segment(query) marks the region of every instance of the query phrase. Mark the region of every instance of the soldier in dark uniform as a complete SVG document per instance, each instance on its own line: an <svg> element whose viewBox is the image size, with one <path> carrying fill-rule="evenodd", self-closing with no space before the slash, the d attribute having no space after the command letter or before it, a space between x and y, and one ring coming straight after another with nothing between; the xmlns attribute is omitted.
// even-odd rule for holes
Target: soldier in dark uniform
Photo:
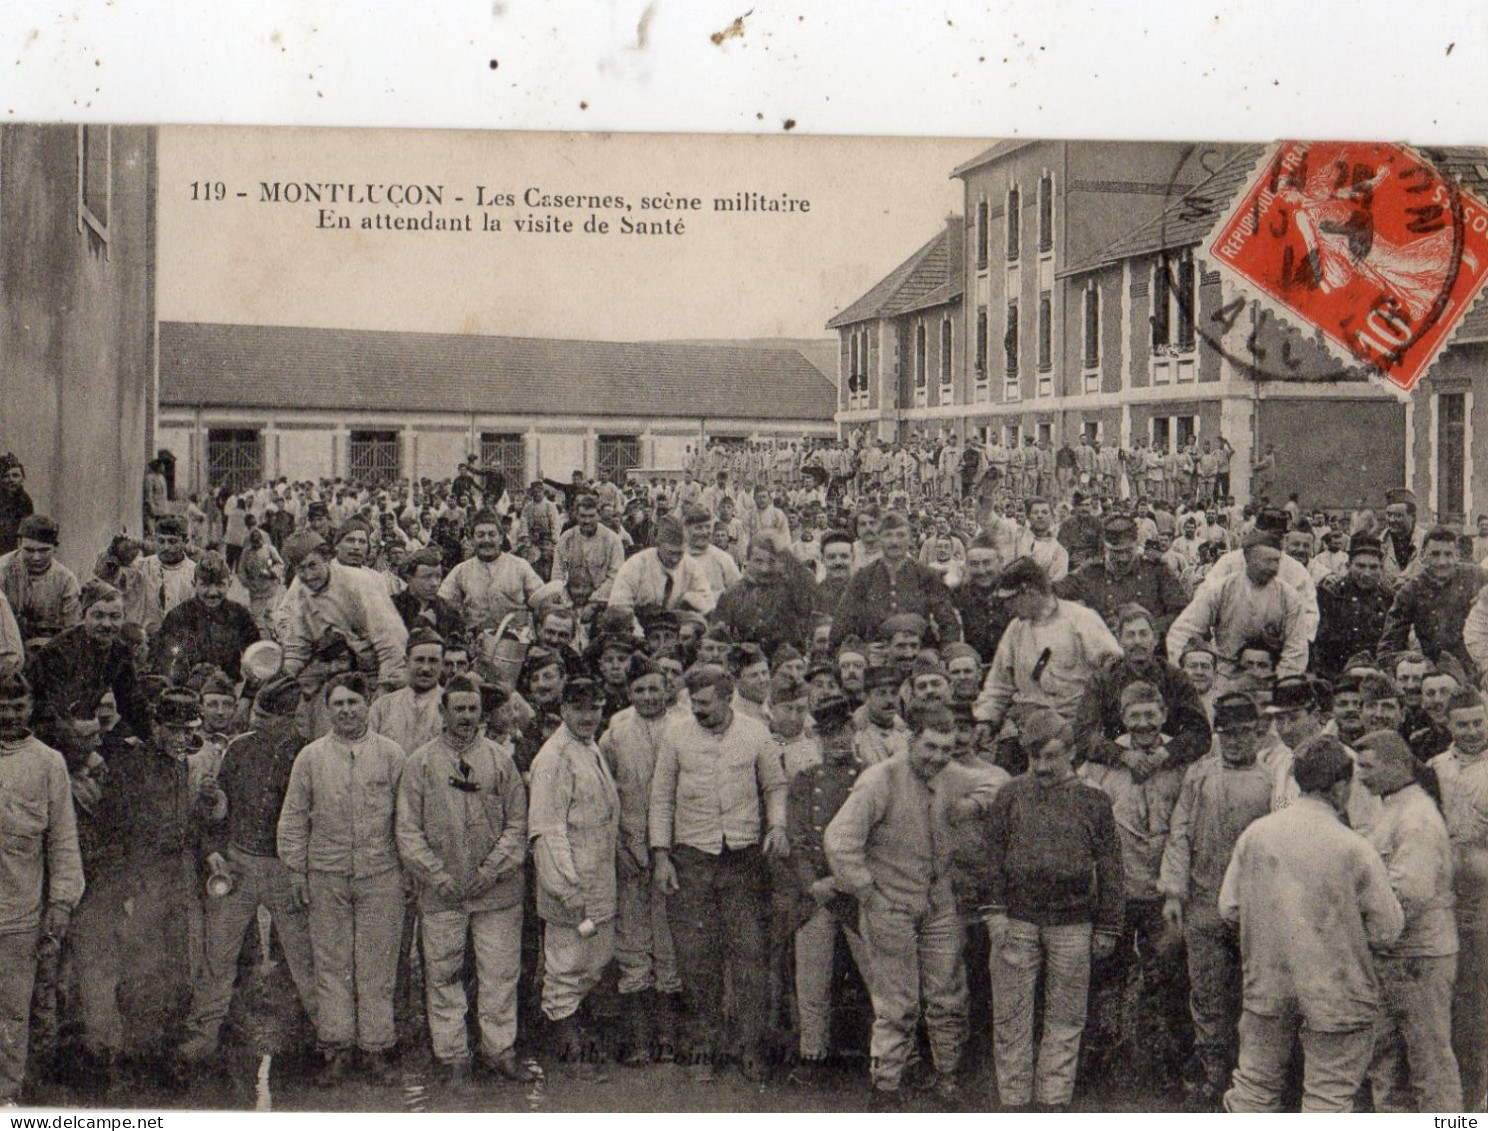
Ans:
<svg viewBox="0 0 1488 1131"><path fill-rule="evenodd" d="M824 830L841 807L863 767L856 755L851 701L835 692L820 701L812 711L824 761L797 773L790 783L787 802L787 825L792 854L778 866L789 872L794 888L795 991L799 1037L799 1063L792 1080L803 1085L821 1083L828 1050L835 940L841 932L866 983L868 977L867 952L858 931L856 899L838 889L827 863L823 843Z"/></svg>
<svg viewBox="0 0 1488 1131"><path fill-rule="evenodd" d="M984 533L976 537L967 547L967 565L965 581L953 592L952 602L962 622L965 641L976 650L983 665L991 661L999 641L1013 618L1006 602L996 596L998 581L1003 563L994 536Z"/></svg>
<svg viewBox="0 0 1488 1131"><path fill-rule="evenodd" d="M1073 572L1085 564L1099 559L1101 555L1102 539L1102 523L1090 510L1086 495L1076 490L1073 495L1073 513L1061 523L1056 538L1068 553L1070 570Z"/></svg>
<svg viewBox="0 0 1488 1131"><path fill-rule="evenodd" d="M201 831L204 801L191 791L186 760L202 724L201 702L194 691L167 687L156 698L147 741L137 746L109 746L108 776L88 822L95 834L87 889L74 921L71 939L76 961L83 1043L105 1081L116 1068L143 1069L168 1063L169 1045L186 1016L191 1000L191 965L188 952L188 925L192 901L196 900L194 855Z"/></svg>
<svg viewBox="0 0 1488 1131"><path fill-rule="evenodd" d="M1334 682L1346 669L1348 659L1361 652L1372 652L1378 642L1393 600L1393 592L1382 577L1382 551L1378 540L1360 532L1351 537L1348 550L1349 562L1347 571L1327 577L1318 584L1319 628L1311 651L1313 670L1321 677Z"/></svg>
<svg viewBox="0 0 1488 1131"><path fill-rule="evenodd" d="M534 714L523 724L514 740L514 759L519 769L526 775L536 754L561 724L559 709L567 673L563 659L558 653L546 648L534 647L527 654L517 689Z"/></svg>
<svg viewBox="0 0 1488 1131"><path fill-rule="evenodd" d="M1143 554L1139 549L1136 522L1123 514L1107 518L1101 529L1103 554L1100 559L1088 562L1070 574L1054 588L1058 597L1082 603L1100 615L1113 630L1118 609L1130 604L1139 605L1151 612L1160 648L1173 621L1188 604L1191 596L1186 585L1157 557Z"/></svg>
<svg viewBox="0 0 1488 1131"><path fill-rule="evenodd" d="M628 675L631 658L639 650L634 637L621 634L608 634L597 639L589 650L587 659L594 678L599 680L604 694L601 727L606 727L613 716L630 705Z"/></svg>

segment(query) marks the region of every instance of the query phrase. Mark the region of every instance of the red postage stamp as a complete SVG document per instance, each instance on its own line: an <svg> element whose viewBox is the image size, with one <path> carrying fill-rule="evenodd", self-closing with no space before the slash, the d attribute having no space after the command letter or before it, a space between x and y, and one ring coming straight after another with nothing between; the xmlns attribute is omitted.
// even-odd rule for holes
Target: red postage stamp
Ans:
<svg viewBox="0 0 1488 1131"><path fill-rule="evenodd" d="M1410 148L1394 144L1345 142L1282 142L1257 172L1213 237L1209 250L1213 260L1303 323L1317 328L1347 355L1407 392L1419 381L1473 303L1488 276L1488 208Z"/></svg>

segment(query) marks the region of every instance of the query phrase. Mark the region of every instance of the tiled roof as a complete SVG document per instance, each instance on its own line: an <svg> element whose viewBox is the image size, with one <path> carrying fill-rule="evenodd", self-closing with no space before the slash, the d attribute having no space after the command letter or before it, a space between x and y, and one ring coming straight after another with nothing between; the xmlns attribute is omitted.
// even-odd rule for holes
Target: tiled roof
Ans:
<svg viewBox="0 0 1488 1131"><path fill-rule="evenodd" d="M1488 202L1488 150L1480 147L1455 147L1448 149L1432 149L1427 151L1428 156L1463 187L1474 194L1481 200ZM1484 291L1465 316L1452 341L1459 343L1488 341L1488 290Z"/></svg>
<svg viewBox="0 0 1488 1131"><path fill-rule="evenodd" d="M868 292L827 322L828 329L876 318L894 316L952 301L964 292L964 225L960 217L949 218L939 233L898 266Z"/></svg>
<svg viewBox="0 0 1488 1131"><path fill-rule="evenodd" d="M953 169L951 176L958 177L970 171L988 164L1038 143L1033 140L1005 140L997 143L981 154Z"/></svg>
<svg viewBox="0 0 1488 1131"><path fill-rule="evenodd" d="M269 408L542 415L832 420L836 405L836 388L796 350L653 342L614 342L229 324L162 322L159 337L160 404L168 407Z"/></svg>
<svg viewBox="0 0 1488 1131"><path fill-rule="evenodd" d="M1242 148L1212 174L1179 197L1156 216L1121 236L1097 252L1093 258L1060 274L1078 274L1096 267L1163 250L1182 247L1198 243L1227 211L1238 194L1248 182L1256 163L1266 151L1265 145L1250 145Z"/></svg>

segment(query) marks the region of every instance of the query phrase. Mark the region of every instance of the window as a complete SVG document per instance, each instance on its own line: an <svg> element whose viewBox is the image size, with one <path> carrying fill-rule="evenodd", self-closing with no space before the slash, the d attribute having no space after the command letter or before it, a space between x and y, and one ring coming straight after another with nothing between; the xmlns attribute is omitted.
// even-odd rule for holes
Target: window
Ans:
<svg viewBox="0 0 1488 1131"><path fill-rule="evenodd" d="M632 468L640 465L640 438L634 435L599 435L596 441L596 475L601 482L623 483L627 472Z"/></svg>
<svg viewBox="0 0 1488 1131"><path fill-rule="evenodd" d="M857 398L857 333L855 329L854 332L847 336L847 398L848 408L853 408L853 403Z"/></svg>
<svg viewBox="0 0 1488 1131"><path fill-rule="evenodd" d="M400 438L397 430L353 430L350 434L348 453L348 478L365 485L380 486L392 483L401 478L401 463Z"/></svg>
<svg viewBox="0 0 1488 1131"><path fill-rule="evenodd" d="M526 445L524 436L519 433L488 433L481 433L481 464L489 471L498 471L502 474L509 489L518 490L526 483L527 477Z"/></svg>
<svg viewBox="0 0 1488 1131"><path fill-rule="evenodd" d="M1052 443L1052 423L1040 423L1037 427L1037 438L1039 443L1047 445Z"/></svg>
<svg viewBox="0 0 1488 1131"><path fill-rule="evenodd" d="M1151 290L1152 306L1151 322L1153 352L1158 353L1169 344L1171 338L1170 315L1170 300L1171 280L1167 272L1166 257L1160 257L1154 267L1153 285Z"/></svg>
<svg viewBox="0 0 1488 1131"><path fill-rule="evenodd" d="M1040 372L1048 372L1052 367L1052 297L1050 291L1042 291L1039 297L1038 318L1037 362Z"/></svg>
<svg viewBox="0 0 1488 1131"><path fill-rule="evenodd" d="M1019 373L1019 326L1017 301L1007 303L1004 341L1005 359L1005 372L1008 380L1017 380Z"/></svg>
<svg viewBox="0 0 1488 1131"><path fill-rule="evenodd" d="M213 428L207 430L207 484L212 491L224 486L234 493L253 487L263 481L263 448L261 430L254 428Z"/></svg>
<svg viewBox="0 0 1488 1131"><path fill-rule="evenodd" d="M1020 426L1016 424L1009 424L1004 426L1004 442L1006 447L1011 448L1016 448L1021 445Z"/></svg>
<svg viewBox="0 0 1488 1131"><path fill-rule="evenodd" d="M1174 296L1176 301L1177 343L1180 350L1193 350L1195 343L1195 267L1191 249L1184 249L1179 255L1176 266L1176 282L1174 288Z"/></svg>
<svg viewBox="0 0 1488 1131"><path fill-rule="evenodd" d="M1092 282L1085 291L1084 302L1083 364L1086 369L1098 368L1100 359L1100 295L1096 283Z"/></svg>
<svg viewBox="0 0 1488 1131"><path fill-rule="evenodd" d="M1198 421L1195 415L1155 416L1151 421L1152 450L1163 452L1183 449L1195 441L1198 435Z"/></svg>
<svg viewBox="0 0 1488 1131"><path fill-rule="evenodd" d="M111 127L96 125L83 125L78 127L77 139L78 157L77 225L79 233L91 233L106 253L108 240L111 190Z"/></svg>
<svg viewBox="0 0 1488 1131"><path fill-rule="evenodd" d="M1159 452L1165 452L1169 451L1170 435L1170 419L1166 417L1154 417L1151 422L1151 445L1153 450Z"/></svg>
<svg viewBox="0 0 1488 1131"><path fill-rule="evenodd" d="M948 386L952 384L953 376L953 323L949 317L944 317L941 322L939 368L940 382L942 386Z"/></svg>
<svg viewBox="0 0 1488 1131"><path fill-rule="evenodd" d="M1152 291L1152 341L1154 354L1191 351L1195 345L1195 273L1192 249L1161 255L1155 264Z"/></svg>
<svg viewBox="0 0 1488 1131"><path fill-rule="evenodd" d="M1465 515L1466 481L1466 395L1461 392L1437 395L1436 416L1437 431L1436 506L1438 521L1445 523L1463 522Z"/></svg>
<svg viewBox="0 0 1488 1131"><path fill-rule="evenodd" d="M977 266L978 270L985 270L988 266L989 252L989 212L987 200L983 198L978 201L976 216L976 244Z"/></svg>
<svg viewBox="0 0 1488 1131"><path fill-rule="evenodd" d="M979 384L987 379L988 336L989 331L988 318L988 312L986 306L979 306L976 315L975 366L976 379Z"/></svg>
<svg viewBox="0 0 1488 1131"><path fill-rule="evenodd" d="M1093 279L1084 291L1082 367L1084 371L1083 385L1086 393L1099 392L1101 383L1100 364L1100 292Z"/></svg>
<svg viewBox="0 0 1488 1131"><path fill-rule="evenodd" d="M1045 171L1040 178L1038 189L1038 246L1040 253L1051 252L1053 245L1053 207L1053 174Z"/></svg>
<svg viewBox="0 0 1488 1131"><path fill-rule="evenodd" d="M1083 435L1093 443L1101 439L1100 421L1087 421L1083 423L1082 429Z"/></svg>
<svg viewBox="0 0 1488 1131"><path fill-rule="evenodd" d="M1020 256L1020 196L1018 188L1014 186L1008 190L1006 209L1006 257L1008 261L1017 261Z"/></svg>
<svg viewBox="0 0 1488 1131"><path fill-rule="evenodd" d="M927 332L924 324L921 322L916 325L915 336L914 376L916 388L922 389L927 385L928 369L928 357Z"/></svg>
<svg viewBox="0 0 1488 1131"><path fill-rule="evenodd" d="M855 409L868 407L868 336L866 330L854 330L849 335L848 382L848 409Z"/></svg>

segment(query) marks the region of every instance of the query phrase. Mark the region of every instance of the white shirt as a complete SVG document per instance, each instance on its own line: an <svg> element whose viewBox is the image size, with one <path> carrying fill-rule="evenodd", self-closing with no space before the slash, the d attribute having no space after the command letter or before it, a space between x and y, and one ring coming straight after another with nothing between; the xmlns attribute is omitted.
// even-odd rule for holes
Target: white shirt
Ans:
<svg viewBox="0 0 1488 1131"><path fill-rule="evenodd" d="M504 552L492 562L484 562L474 556L458 564L442 582L437 595L461 610L466 626L474 630L495 626L509 613L526 610L528 601L543 583L526 559Z"/></svg>
<svg viewBox="0 0 1488 1131"><path fill-rule="evenodd" d="M655 548L640 551L627 559L616 575L609 599L609 607L633 610L640 606L653 605L675 610L684 605L704 614L711 612L716 600L696 559L684 553L676 568L669 571L662 564Z"/></svg>

